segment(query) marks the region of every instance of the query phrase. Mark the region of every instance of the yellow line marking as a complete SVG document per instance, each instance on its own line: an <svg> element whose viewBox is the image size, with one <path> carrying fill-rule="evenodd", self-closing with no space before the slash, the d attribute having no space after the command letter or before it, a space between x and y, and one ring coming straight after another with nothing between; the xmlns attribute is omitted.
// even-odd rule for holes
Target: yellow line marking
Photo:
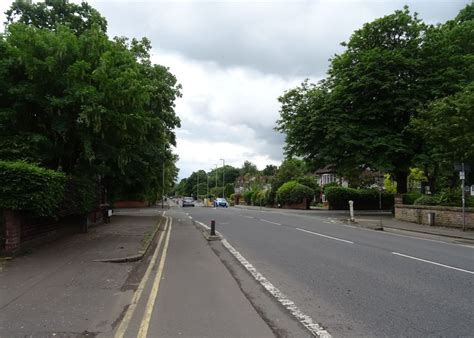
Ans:
<svg viewBox="0 0 474 338"><path fill-rule="evenodd" d="M146 284L151 273L152 268L154 267L162 244L165 232L167 228L169 218L166 215L165 220L165 226L163 231L160 235L159 241L151 260L147 269L136 291L135 292L131 302L123 319L115 334L114 338L123 338L127 329L131 319L139 301Z"/></svg>
<svg viewBox="0 0 474 338"><path fill-rule="evenodd" d="M172 218L170 218L167 237L164 246L159 266L154 282L148 301L146 306L145 311L137 338L146 338L147 336L149 325L155 302L157 296L166 258L172 226Z"/></svg>

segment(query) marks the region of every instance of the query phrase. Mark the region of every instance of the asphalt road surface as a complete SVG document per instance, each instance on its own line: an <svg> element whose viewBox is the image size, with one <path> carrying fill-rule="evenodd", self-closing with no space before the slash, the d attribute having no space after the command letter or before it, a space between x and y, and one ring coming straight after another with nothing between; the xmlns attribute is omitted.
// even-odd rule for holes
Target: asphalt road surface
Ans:
<svg viewBox="0 0 474 338"><path fill-rule="evenodd" d="M261 211L236 208L212 208L196 207L184 209L196 220L210 225L210 219L216 220L217 230L261 273L293 301L304 312L335 336L439 336L454 337L474 335L474 247L353 227L323 216L310 216L306 214Z"/></svg>

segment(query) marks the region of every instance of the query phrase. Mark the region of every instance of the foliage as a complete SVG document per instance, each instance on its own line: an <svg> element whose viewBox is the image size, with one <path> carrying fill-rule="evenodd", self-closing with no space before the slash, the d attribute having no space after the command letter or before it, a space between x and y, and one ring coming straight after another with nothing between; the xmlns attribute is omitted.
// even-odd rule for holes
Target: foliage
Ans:
<svg viewBox="0 0 474 338"><path fill-rule="evenodd" d="M290 158L283 161L276 173L273 179L272 184L272 189L276 190L285 183L298 177L304 176L306 172L306 166L304 161Z"/></svg>
<svg viewBox="0 0 474 338"><path fill-rule="evenodd" d="M106 22L98 13L86 4L77 5L61 1L49 1L31 6L17 2L12 5L5 34L0 37L0 160L26 160L54 170L58 170L70 175L94 178L99 176L113 199L126 195L137 195L153 198L161 194L162 189L168 190L177 173L175 165L177 157L172 154L171 145L175 144L174 128L179 127L180 122L174 111L174 100L181 95L176 79L165 67L152 64L150 58L151 44L146 38L140 40L121 38L109 39L105 32ZM165 187L161 186L164 168Z"/></svg>
<svg viewBox="0 0 474 338"><path fill-rule="evenodd" d="M439 205L439 198L438 196L428 195L423 195L416 200L415 200L413 204L416 205L425 205L434 206Z"/></svg>
<svg viewBox="0 0 474 338"><path fill-rule="evenodd" d="M245 161L242 167L239 172L240 176L250 175L250 176L258 174L258 171L257 166L249 161Z"/></svg>
<svg viewBox="0 0 474 338"><path fill-rule="evenodd" d="M37 166L18 161L16 162L0 161L0 182L2 182L0 189L0 208L29 212L38 216L50 216L54 214L63 197L66 178L63 173L41 168Z"/></svg>
<svg viewBox="0 0 474 338"><path fill-rule="evenodd" d="M295 204L302 203L306 199L307 201L311 200L314 195L314 190L306 186L301 184L296 181L289 181L281 186L276 193L277 199L280 204Z"/></svg>
<svg viewBox="0 0 474 338"><path fill-rule="evenodd" d="M327 194L327 190L332 187L340 187L340 185L336 182L330 182L332 183L325 184L323 188L323 193L326 194Z"/></svg>
<svg viewBox="0 0 474 338"><path fill-rule="evenodd" d="M339 187L330 187L324 192L329 203L329 208L332 210L345 210L349 209L349 202L351 199L354 203L354 209L359 210L375 210L379 209L379 191L374 189L358 189ZM382 201L382 209L385 210L392 209L394 205L394 195L383 191L381 195Z"/></svg>
<svg viewBox="0 0 474 338"><path fill-rule="evenodd" d="M402 195L402 200L403 204L409 205L413 205L416 200L423 196L423 194L419 192L411 192Z"/></svg>
<svg viewBox="0 0 474 338"><path fill-rule="evenodd" d="M97 182L85 178L77 177L67 177L65 184L63 198L59 204L57 216L82 215L86 214L93 210L99 204L100 193Z"/></svg>
<svg viewBox="0 0 474 338"><path fill-rule="evenodd" d="M395 194L397 191L396 182L393 181L390 174L385 174L384 177L384 188L387 192Z"/></svg>
<svg viewBox="0 0 474 338"><path fill-rule="evenodd" d="M278 169L278 167L274 165L266 165L266 167L262 170L261 174L264 176L270 177L275 175Z"/></svg>
<svg viewBox="0 0 474 338"><path fill-rule="evenodd" d="M243 195L244 200L247 205L251 205L252 203L253 196L255 192L251 190L244 192Z"/></svg>

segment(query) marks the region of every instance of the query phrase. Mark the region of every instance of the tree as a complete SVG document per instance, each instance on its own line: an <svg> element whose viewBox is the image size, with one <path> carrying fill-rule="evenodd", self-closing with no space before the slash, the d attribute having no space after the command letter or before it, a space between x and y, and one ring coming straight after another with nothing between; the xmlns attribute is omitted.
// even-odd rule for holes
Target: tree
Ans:
<svg viewBox="0 0 474 338"><path fill-rule="evenodd" d="M277 171L278 167L275 165L266 165L266 167L262 170L261 174L264 176L270 177L275 175Z"/></svg>
<svg viewBox="0 0 474 338"><path fill-rule="evenodd" d="M147 39L129 41L124 38L109 39L105 32L106 23L97 12L84 4L79 6L58 1L50 1L43 5L39 4L31 6L14 3L5 34L0 37L0 98L0 159L29 161L51 169L62 171L67 174L99 179L114 199L124 195L153 199L161 194L164 168L165 186L169 186L178 173L175 164L177 158L172 152L170 146L175 144L174 128L179 127L180 122L174 111L174 100L182 94L176 79L166 67L151 64L149 52L152 47Z"/></svg>
<svg viewBox="0 0 474 338"><path fill-rule="evenodd" d="M107 22L105 18L100 15L100 13L85 2L78 5L70 3L66 0L45 0L44 2L40 2L33 4L29 4L24 1L14 1L10 9L5 12L7 19L6 24L21 23L43 29L52 30L56 29L58 25L66 26L79 36L81 34L95 26L104 34L107 30Z"/></svg>
<svg viewBox="0 0 474 338"><path fill-rule="evenodd" d="M272 190L276 192L280 186L287 182L296 178L302 176L306 173L306 167L304 161L296 159L290 159L292 158L284 160L278 169L278 170L272 181Z"/></svg>
<svg viewBox="0 0 474 338"><path fill-rule="evenodd" d="M258 170L257 166L249 161L245 161L241 169L240 170L240 176L250 175L251 176L258 174Z"/></svg>
<svg viewBox="0 0 474 338"><path fill-rule="evenodd" d="M424 96L423 89L419 83L420 74L421 52L426 26L405 7L403 11L399 11L366 24L352 35L348 43L342 43L346 48L345 52L332 58L328 78L317 85L309 85L306 81L300 87L286 93L280 100L282 104L281 117L277 128L286 134L286 152L304 157L308 161L320 166L325 165L334 165L340 173L366 167L391 173L397 180L398 193L406 192L409 168L417 148L418 141L407 127L412 116L416 114Z"/></svg>

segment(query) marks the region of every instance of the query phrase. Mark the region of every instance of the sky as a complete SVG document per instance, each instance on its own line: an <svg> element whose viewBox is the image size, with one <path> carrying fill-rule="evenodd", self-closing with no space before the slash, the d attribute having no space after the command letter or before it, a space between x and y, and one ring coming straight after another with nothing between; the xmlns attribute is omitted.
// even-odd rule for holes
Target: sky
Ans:
<svg viewBox="0 0 474 338"><path fill-rule="evenodd" d="M252 1L220 0L216 1L186 0L160 1L90 0L88 2L108 20L108 36L147 37L152 41L152 61L168 67L183 87L183 97L176 101L176 112L181 120L181 129L176 129L179 179L187 177L194 171L201 169L208 171L224 163L240 168L247 159L262 169L268 164L279 165L283 158L284 136L274 130L279 113L278 97L308 78L314 83L325 77L330 58L344 50L340 43L349 39L353 31L368 22L402 8L406 4L426 22L432 24L441 23L454 17L471 0L384 0L328 0L312 1L292 0ZM0 13L9 8L9 0L0 0Z"/></svg>

